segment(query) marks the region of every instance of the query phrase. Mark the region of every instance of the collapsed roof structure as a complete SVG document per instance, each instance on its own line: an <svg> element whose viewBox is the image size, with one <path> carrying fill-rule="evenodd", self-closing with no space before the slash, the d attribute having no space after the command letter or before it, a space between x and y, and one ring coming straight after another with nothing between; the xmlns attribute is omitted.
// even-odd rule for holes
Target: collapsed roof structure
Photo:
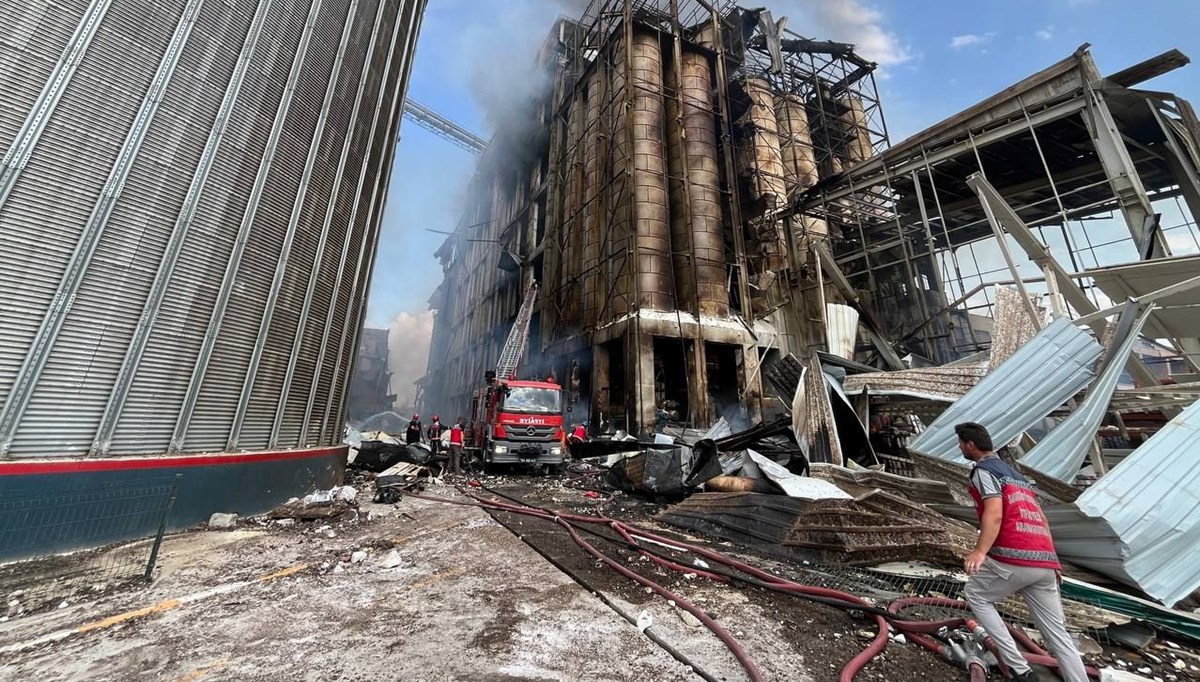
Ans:
<svg viewBox="0 0 1200 682"><path fill-rule="evenodd" d="M439 250L446 278L430 301L437 314L424 400L432 408L464 412L473 386L494 360L523 291L535 281L546 294L530 326L534 337L525 366L561 381L576 419L590 421L593 432L648 433L664 423L703 429L722 418L741 427L789 410L811 463L897 465L896 455L944 478L964 475L951 428L957 419L985 423L1060 507L1051 513L1064 530L1064 555L1172 605L1200 587L1200 576L1181 557L1200 555L1199 470L1185 454L1200 387L1200 265L1200 182L1200 123L1189 101L1137 85L1189 63L1176 49L1105 77L1088 46L901 143L891 145L871 63L847 45L801 37L764 11L699 0L595 0L580 19L559 21L539 56L550 84L527 109L528 116L499 131L481 158L460 227ZM902 453L874 453L876 436L899 418L915 436ZM1179 562L1150 566L1167 543ZM1153 359L1138 350L1149 342L1163 352Z"/></svg>

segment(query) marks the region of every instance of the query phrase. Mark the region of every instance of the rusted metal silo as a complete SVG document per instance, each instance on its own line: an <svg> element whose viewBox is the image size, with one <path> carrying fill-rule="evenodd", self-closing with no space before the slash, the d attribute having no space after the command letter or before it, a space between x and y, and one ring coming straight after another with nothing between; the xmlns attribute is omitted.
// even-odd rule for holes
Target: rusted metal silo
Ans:
<svg viewBox="0 0 1200 682"><path fill-rule="evenodd" d="M756 199L768 213L782 206L787 201L787 190L784 178L784 169L780 146L780 139L771 86L765 79L749 78L744 85L750 101L749 122L753 129L751 153L742 158L748 158L751 164L752 184ZM760 223L755 239L758 252L766 269L779 272L787 266L786 243L783 224L779 220Z"/></svg>
<svg viewBox="0 0 1200 682"><path fill-rule="evenodd" d="M796 95L788 94L775 95L775 109L779 127L780 145L788 196L790 197L814 185L818 181L817 167L804 104Z"/></svg>
<svg viewBox="0 0 1200 682"><path fill-rule="evenodd" d="M667 98L670 174L676 180L671 193L671 233L673 249L678 255L674 262L676 287L680 306L698 305L701 314L724 317L729 313L729 298L725 278L725 256L712 71L708 57L698 52L684 51L681 56L682 63L678 69L672 69L672 78L682 104L682 111L674 98Z"/></svg>

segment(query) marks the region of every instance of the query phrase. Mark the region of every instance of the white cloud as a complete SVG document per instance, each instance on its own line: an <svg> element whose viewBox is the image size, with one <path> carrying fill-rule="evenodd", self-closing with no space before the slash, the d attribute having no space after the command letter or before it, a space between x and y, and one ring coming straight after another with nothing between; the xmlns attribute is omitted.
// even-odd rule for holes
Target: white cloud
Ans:
<svg viewBox="0 0 1200 682"><path fill-rule="evenodd" d="M1047 26L1047 27L1037 31L1034 35L1038 38L1045 41L1051 40L1053 37L1053 26Z"/></svg>
<svg viewBox="0 0 1200 682"><path fill-rule="evenodd" d="M805 36L818 39L852 43L856 46L856 53L885 67L893 66L909 61L913 56L911 51L896 34L888 29L886 15L880 10L866 4L861 0L770 0L762 4L768 5L776 19L785 16L790 17L789 28ZM749 3L752 7L758 3Z"/></svg>
<svg viewBox="0 0 1200 682"><path fill-rule="evenodd" d="M954 49L960 49L970 46L982 45L991 41L995 34L992 31L984 34L966 34L953 37L949 46Z"/></svg>

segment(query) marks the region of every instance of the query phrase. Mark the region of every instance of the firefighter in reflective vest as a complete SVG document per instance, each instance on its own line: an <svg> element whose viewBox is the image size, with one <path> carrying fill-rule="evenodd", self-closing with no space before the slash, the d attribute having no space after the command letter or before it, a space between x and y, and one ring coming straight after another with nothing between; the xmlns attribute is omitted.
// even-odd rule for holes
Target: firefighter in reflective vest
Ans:
<svg viewBox="0 0 1200 682"><path fill-rule="evenodd" d="M432 453L435 455L439 454L440 450L443 427L440 421L439 415L433 415L431 424L427 430L427 436L429 439Z"/></svg>
<svg viewBox="0 0 1200 682"><path fill-rule="evenodd" d="M450 466L453 473L457 474L461 473L462 458L464 441L463 434L462 418L460 417L450 429L449 445L450 457Z"/></svg>
<svg viewBox="0 0 1200 682"><path fill-rule="evenodd" d="M980 523L980 532L974 551L965 559L964 568L969 577L963 593L977 620L996 644L1003 662L1012 670L1014 680L1035 680L1034 673L1020 652L995 606L998 601L1018 592L1027 604L1036 626L1059 664L1062 677L1067 682L1086 682L1088 678L1074 640L1066 629L1059 587L1061 567L1056 554L1048 522L1028 481L994 453L990 435L984 426L974 423L962 423L955 426L960 452L975 465L971 472L969 492L974 500Z"/></svg>

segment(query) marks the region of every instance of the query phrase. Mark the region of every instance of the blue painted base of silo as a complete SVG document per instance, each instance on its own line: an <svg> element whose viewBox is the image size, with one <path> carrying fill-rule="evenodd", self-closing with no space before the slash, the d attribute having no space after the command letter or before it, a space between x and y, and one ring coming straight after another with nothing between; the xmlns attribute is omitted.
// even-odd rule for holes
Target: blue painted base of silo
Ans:
<svg viewBox="0 0 1200 682"><path fill-rule="evenodd" d="M342 483L347 455L347 446L273 452L78 459L0 461L0 561L101 546L114 542L152 536L158 531L167 495L174 488L175 500L167 521L167 531L182 530L206 521L215 512L234 512L244 517L260 514L293 497Z"/></svg>

